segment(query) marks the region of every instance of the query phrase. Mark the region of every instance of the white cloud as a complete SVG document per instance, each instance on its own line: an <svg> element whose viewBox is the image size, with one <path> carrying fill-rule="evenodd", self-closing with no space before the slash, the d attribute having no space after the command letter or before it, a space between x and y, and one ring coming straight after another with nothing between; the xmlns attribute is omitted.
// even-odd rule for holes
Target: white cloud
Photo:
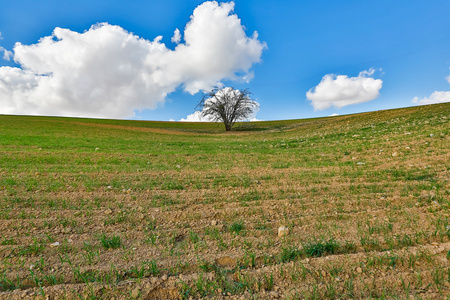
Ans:
<svg viewBox="0 0 450 300"><path fill-rule="evenodd" d="M373 75L375 71L373 68L369 70L360 72L357 77L349 77L346 75L339 75L329 74L325 75L317 86L309 90L306 94L307 99L310 100L315 110L323 110L333 106L337 108L341 108L348 105L356 104L373 100L379 96L379 91L382 86L382 80L369 77Z"/></svg>
<svg viewBox="0 0 450 300"><path fill-rule="evenodd" d="M340 115L336 113L332 113L334 114L329 115L329 117L338 116Z"/></svg>
<svg viewBox="0 0 450 300"><path fill-rule="evenodd" d="M172 38L171 39L172 42L177 44L180 43L181 39L181 35L179 29L177 28L174 32L174 34Z"/></svg>
<svg viewBox="0 0 450 300"><path fill-rule="evenodd" d="M180 119L179 121L182 122L215 122L208 116L204 116L202 115L202 111L195 111L195 112L189 115L185 118Z"/></svg>
<svg viewBox="0 0 450 300"><path fill-rule="evenodd" d="M205 2L196 8L184 31L184 43L178 44L174 50L170 50L162 42L160 36L151 41L143 39L119 27L104 23L95 25L83 33L78 33L68 29L56 28L51 36L41 38L37 44L29 45L16 44L14 48L14 60L22 68L0 67L0 113L77 116L116 118L132 117L135 110L153 109L164 103L166 96L180 86L186 91L192 94L204 89L208 89L222 80L234 80L251 77L250 67L259 61L266 44L259 41L256 33L251 37L247 37L238 15L232 14L234 3Z"/></svg>
<svg viewBox="0 0 450 300"><path fill-rule="evenodd" d="M185 118L180 119L179 121L182 122L220 122L212 120L209 116L202 116L202 111L195 111L195 112L189 115ZM242 121L257 122L263 120L258 119L254 116L246 120L240 120Z"/></svg>
<svg viewBox="0 0 450 300"><path fill-rule="evenodd" d="M414 103L420 105L424 105L441 103L450 102L450 91L435 91L428 97L421 98L417 97L412 98L412 103Z"/></svg>
<svg viewBox="0 0 450 300"><path fill-rule="evenodd" d="M3 59L9 61L10 61L10 59L12 56L13 55L11 51L9 51L4 48L0 46L0 54L3 50Z"/></svg>
<svg viewBox="0 0 450 300"><path fill-rule="evenodd" d="M434 104L450 102L450 91L435 91L428 97L422 97L424 98L415 97L410 101L415 104L422 105ZM450 84L450 76L449 76L445 78Z"/></svg>

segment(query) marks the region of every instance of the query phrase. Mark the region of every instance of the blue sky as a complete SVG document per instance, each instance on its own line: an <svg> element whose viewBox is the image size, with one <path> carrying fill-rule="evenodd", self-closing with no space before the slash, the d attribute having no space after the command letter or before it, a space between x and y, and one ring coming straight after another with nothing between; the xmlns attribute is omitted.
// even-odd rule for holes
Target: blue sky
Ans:
<svg viewBox="0 0 450 300"><path fill-rule="evenodd" d="M157 36L164 36L158 44L165 44L167 52L174 51L179 43L183 44L184 30L193 13L204 1L171 0L167 1L30 1L0 1L0 84L0 113L94 116L83 112L82 106L101 112L100 117L126 118L149 120L178 120L192 114L201 96L194 87L206 87L209 79L237 88L249 88L261 106L256 118L263 120L290 119L354 113L438 102L450 102L450 19L450 1L442 1L247 1L236 0L229 15L237 15L245 29L246 39L254 45L235 50L240 56L227 65L218 65L219 70L208 70L195 80L189 76L200 76L194 66L182 68L183 78L172 82L165 82L164 89L146 89L140 84L111 102L106 99L114 98L118 92L107 93L108 83L118 79L99 82L108 76L88 67L97 64L92 58L103 56L106 65L114 65L118 60L114 55L130 55L121 63L137 65L133 58L140 44L136 41L130 51L118 53L103 49L101 54L89 56L88 66L77 70L86 70L91 89L98 89L98 95L104 99L91 107L94 98L83 104L86 97L93 97L89 90L84 94L66 90L54 95L65 88L56 84L80 83L85 74L79 73L76 79L67 77L47 83L46 88L37 87L54 74L60 74L64 70L73 73L66 65L73 65L69 57L54 61L50 68L46 63L49 54L47 44L37 49L29 46L38 44L41 38L51 36L57 27L80 33L89 31L92 25L104 22L121 27L126 34L104 25L104 34L115 32L118 38L125 38L127 33L147 41L154 41ZM128 104L135 114L119 115L112 107L124 111ZM171 41L176 28L180 30L182 38L178 43ZM253 78L248 82L241 78L229 79L233 73L241 77L253 73ZM67 53L76 47L72 44L57 48ZM192 49L176 59L190 60L188 54L196 52ZM227 60L230 52L222 51L216 55ZM192 34L204 35L206 29L196 28ZM177 68L171 65L169 74L176 74ZM24 81L35 90L22 88ZM145 97L154 99L152 93L156 93L154 100L146 103ZM77 104L65 102L64 95ZM308 90L314 100L307 100ZM26 47L14 48L17 42ZM224 18L216 22L232 22ZM69 33L59 40L68 39ZM259 37L251 36L255 30ZM115 43L105 43L105 48ZM135 84L136 79L130 79L130 83ZM81 38L73 42L81 43Z"/></svg>

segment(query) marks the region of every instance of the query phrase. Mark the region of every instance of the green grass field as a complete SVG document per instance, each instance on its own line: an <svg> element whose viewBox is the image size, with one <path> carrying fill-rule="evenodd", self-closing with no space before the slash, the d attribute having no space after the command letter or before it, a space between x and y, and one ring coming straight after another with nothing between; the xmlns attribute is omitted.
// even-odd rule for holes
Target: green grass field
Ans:
<svg viewBox="0 0 450 300"><path fill-rule="evenodd" d="M287 299L446 298L450 293L450 213L450 103L314 119L239 123L233 132L226 133L222 124L205 123L156 122L0 115L0 299L80 299L190 299L205 297L239 299ZM287 226L289 235L278 237L278 226Z"/></svg>

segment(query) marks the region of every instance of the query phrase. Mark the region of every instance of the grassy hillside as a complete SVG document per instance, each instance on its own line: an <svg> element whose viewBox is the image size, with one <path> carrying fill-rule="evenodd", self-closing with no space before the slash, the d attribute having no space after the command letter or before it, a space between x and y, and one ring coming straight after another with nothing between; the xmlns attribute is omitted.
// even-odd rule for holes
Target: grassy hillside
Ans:
<svg viewBox="0 0 450 300"><path fill-rule="evenodd" d="M0 299L34 299L36 295L63 298L83 297L104 299L201 297L258 298L404 298L408 295L418 298L446 297L450 290L450 272L447 259L450 255L450 225L449 221L450 189L450 103L350 115L313 119L241 123L234 132L225 133L222 124L206 123L153 122L46 117L0 116ZM277 231L280 226L288 227L289 235L279 237Z"/></svg>

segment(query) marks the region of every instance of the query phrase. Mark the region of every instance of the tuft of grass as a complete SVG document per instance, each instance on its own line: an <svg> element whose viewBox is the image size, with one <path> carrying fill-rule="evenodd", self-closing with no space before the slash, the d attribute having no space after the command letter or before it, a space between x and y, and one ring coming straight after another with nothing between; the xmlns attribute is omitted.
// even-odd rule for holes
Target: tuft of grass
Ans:
<svg viewBox="0 0 450 300"><path fill-rule="evenodd" d="M316 241L317 240L312 240L308 242L303 245L303 250L306 256L313 257L320 257L326 255L335 254L339 250L340 246L339 242L338 242L332 238L327 241L322 240Z"/></svg>
<svg viewBox="0 0 450 300"><path fill-rule="evenodd" d="M239 234L243 231L245 230L245 226L243 222L244 221L235 221L237 222L233 222L229 227L229 231L234 233Z"/></svg>
<svg viewBox="0 0 450 300"><path fill-rule="evenodd" d="M106 249L116 249L122 246L122 241L120 236L110 236L110 237L103 234L100 238L100 242L102 246Z"/></svg>
<svg viewBox="0 0 450 300"><path fill-rule="evenodd" d="M297 259L302 255L302 251L301 251L297 248L293 247L290 247L286 248L282 248L282 250L280 254L280 261L284 263L285 262L293 261Z"/></svg>

